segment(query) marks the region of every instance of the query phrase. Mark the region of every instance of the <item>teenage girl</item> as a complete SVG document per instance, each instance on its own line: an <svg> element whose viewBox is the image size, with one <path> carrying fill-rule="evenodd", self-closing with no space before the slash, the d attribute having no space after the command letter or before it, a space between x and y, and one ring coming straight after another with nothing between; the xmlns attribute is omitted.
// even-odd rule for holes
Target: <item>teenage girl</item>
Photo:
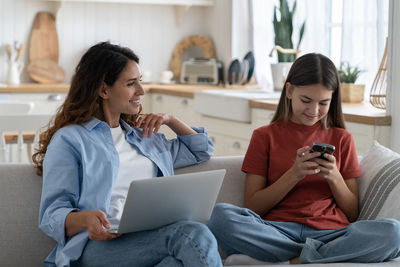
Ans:
<svg viewBox="0 0 400 267"><path fill-rule="evenodd" d="M228 204L217 204L208 225L216 237L220 247L227 255L236 254L245 254L259 260L274 262L289 261L295 263L348 262L382 262L400 256L400 224L398 220L386 219L366 221L356 221L359 210L357 181L361 174L352 135L346 131L342 112L338 72L331 60L320 54L311 53L298 58L293 64L286 79L275 115L270 124L254 130L241 170L246 173L246 179L244 209ZM314 141L326 143L337 147L333 155L317 152L309 152Z"/></svg>

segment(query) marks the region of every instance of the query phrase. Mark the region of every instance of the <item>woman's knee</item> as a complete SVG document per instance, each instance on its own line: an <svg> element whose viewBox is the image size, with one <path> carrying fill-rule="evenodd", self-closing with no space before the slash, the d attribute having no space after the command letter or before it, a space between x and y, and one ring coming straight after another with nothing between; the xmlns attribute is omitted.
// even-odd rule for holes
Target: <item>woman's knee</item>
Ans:
<svg viewBox="0 0 400 267"><path fill-rule="evenodd" d="M193 240L197 240L202 243L207 243L210 245L215 244L216 247L216 241L214 236L208 227L204 224L199 222L189 221L182 221L177 223L179 227L177 233L185 237L187 237Z"/></svg>

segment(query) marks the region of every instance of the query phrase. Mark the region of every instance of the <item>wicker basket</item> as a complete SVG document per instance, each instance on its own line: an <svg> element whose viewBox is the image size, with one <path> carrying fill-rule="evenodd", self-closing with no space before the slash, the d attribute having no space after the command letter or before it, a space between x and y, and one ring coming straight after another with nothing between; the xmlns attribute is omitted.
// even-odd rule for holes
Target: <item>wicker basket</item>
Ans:
<svg viewBox="0 0 400 267"><path fill-rule="evenodd" d="M362 102L364 99L364 93L365 85L361 84L341 83L341 94L342 102L346 102L355 103Z"/></svg>

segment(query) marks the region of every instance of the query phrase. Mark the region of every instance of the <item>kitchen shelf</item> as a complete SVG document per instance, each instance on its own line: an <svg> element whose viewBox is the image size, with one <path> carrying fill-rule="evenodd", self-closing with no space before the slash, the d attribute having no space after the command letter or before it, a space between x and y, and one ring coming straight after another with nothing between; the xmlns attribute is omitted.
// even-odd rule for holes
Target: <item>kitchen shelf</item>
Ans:
<svg viewBox="0 0 400 267"><path fill-rule="evenodd" d="M57 12L61 8L64 3L98 3L121 4L130 4L153 5L166 5L173 6L174 8L176 26L179 26L181 23L181 19L183 14L188 11L190 7L195 6L203 7L206 6L212 6L215 4L215 0L40 0L46 2L52 2L57 3Z"/></svg>
<svg viewBox="0 0 400 267"><path fill-rule="evenodd" d="M80 2L104 3L117 3L136 4L157 5L166 5L187 6L210 6L214 5L214 0L43 0L41 1L52 2L63 2L67 3Z"/></svg>

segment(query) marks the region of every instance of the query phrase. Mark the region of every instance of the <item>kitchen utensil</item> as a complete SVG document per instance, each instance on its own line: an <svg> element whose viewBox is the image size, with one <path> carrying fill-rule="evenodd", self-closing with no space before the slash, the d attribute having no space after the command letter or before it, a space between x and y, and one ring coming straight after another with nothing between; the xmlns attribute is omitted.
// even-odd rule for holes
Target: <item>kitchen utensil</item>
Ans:
<svg viewBox="0 0 400 267"><path fill-rule="evenodd" d="M64 71L57 63L50 59L39 59L30 63L28 67L28 72L30 77L34 80L40 83L55 83L63 81L65 78L65 73Z"/></svg>
<svg viewBox="0 0 400 267"><path fill-rule="evenodd" d="M8 58L11 62L12 59L12 55L13 53L12 46L10 44L7 44L6 47Z"/></svg>
<svg viewBox="0 0 400 267"><path fill-rule="evenodd" d="M58 39L54 15L48 12L41 12L37 13L33 23L29 49L29 58L30 62L40 59L50 59L56 63L58 63L59 57L59 53L58 46L59 48Z"/></svg>
<svg viewBox="0 0 400 267"><path fill-rule="evenodd" d="M240 83L241 85L245 85L247 83L247 79L249 70L249 63L245 58L241 64L241 72Z"/></svg>
<svg viewBox="0 0 400 267"><path fill-rule="evenodd" d="M231 86L233 83L238 84L239 80L239 76L241 71L241 64L238 59L234 59L230 64L230 65L228 69L228 82Z"/></svg>
<svg viewBox="0 0 400 267"><path fill-rule="evenodd" d="M253 75L255 67L255 60L254 53L251 51L250 51L245 55L244 60L245 61L247 61L249 65L249 68L247 76L247 83L249 83Z"/></svg>
<svg viewBox="0 0 400 267"><path fill-rule="evenodd" d="M25 51L26 47L26 46L25 44L21 44L18 48L17 52L16 61L18 61L21 57Z"/></svg>
<svg viewBox="0 0 400 267"><path fill-rule="evenodd" d="M9 62L9 66L7 78L7 83L15 85L20 84L20 76L23 69L24 65L22 62L10 60Z"/></svg>

